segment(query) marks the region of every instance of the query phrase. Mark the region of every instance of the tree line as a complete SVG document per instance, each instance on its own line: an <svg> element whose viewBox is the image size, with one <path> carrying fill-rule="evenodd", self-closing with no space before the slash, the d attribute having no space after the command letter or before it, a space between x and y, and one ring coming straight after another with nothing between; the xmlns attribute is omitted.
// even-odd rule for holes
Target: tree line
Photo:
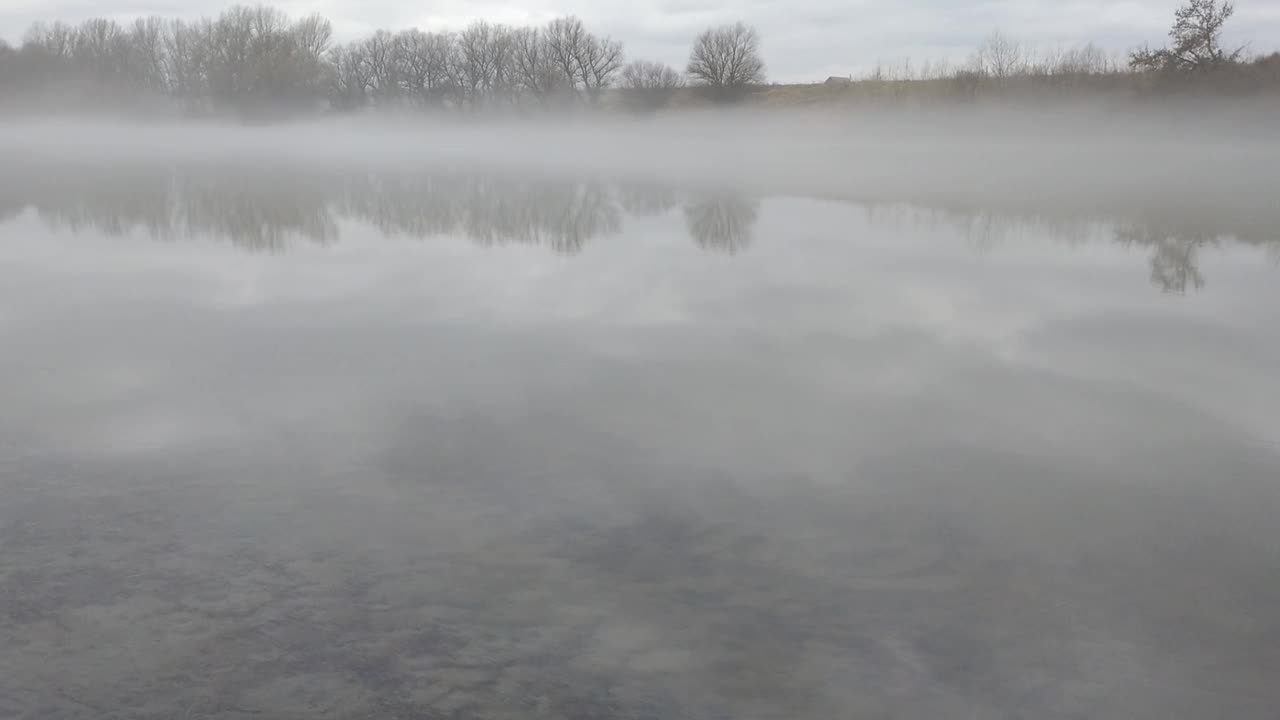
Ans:
<svg viewBox="0 0 1280 720"><path fill-rule="evenodd" d="M694 39L684 69L641 58L627 58L622 42L591 31L575 16L560 17L542 25L521 27L477 21L459 31L381 30L348 44L335 43L331 22L316 14L295 19L269 6L233 6L215 17L189 21L148 16L125 24L100 17L73 26L62 22L32 26L17 49L0 41L0 108L154 108L198 114L285 114L326 110L349 111L371 106L461 111L491 111L600 106L605 97L637 110L667 106L679 89L689 84L714 101L734 101L767 79L757 30L739 22L708 28ZM1246 61L1242 49L1225 47L1221 34L1235 7L1227 0L1187 0L1176 12L1167 47L1137 49L1121 60L1092 44L1050 54L1038 53L998 31L987 37L964 64L877 69L868 81L938 80L960 97L984 88L1010 90L1037 85L1124 89L1198 87L1247 90L1280 86L1280 54ZM827 84L853 86L853 78L832 77Z"/></svg>
<svg viewBox="0 0 1280 720"><path fill-rule="evenodd" d="M193 113L260 110L293 111L325 107L350 110L370 105L466 110L599 104L605 93L615 88L634 107L660 107L668 102L673 92L687 83L707 88L716 99L730 99L765 78L758 33L740 22L708 29L696 38L684 73L655 60L627 59L621 41L592 32L575 16L560 17L540 26L517 27L477 20L460 31L381 30L355 42L335 44L331 22L317 14L295 19L269 6L233 6L216 17L190 21L147 16L127 25L100 17L73 26L62 22L32 25L17 49L0 42L0 97L16 104L136 105L144 102L167 103Z"/></svg>

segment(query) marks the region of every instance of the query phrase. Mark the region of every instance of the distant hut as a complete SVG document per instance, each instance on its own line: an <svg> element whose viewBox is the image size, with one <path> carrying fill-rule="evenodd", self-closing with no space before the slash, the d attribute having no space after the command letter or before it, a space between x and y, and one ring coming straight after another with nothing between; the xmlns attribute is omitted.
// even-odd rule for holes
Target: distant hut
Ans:
<svg viewBox="0 0 1280 720"><path fill-rule="evenodd" d="M829 87L846 87L851 86L853 81L851 76L829 76L823 84Z"/></svg>

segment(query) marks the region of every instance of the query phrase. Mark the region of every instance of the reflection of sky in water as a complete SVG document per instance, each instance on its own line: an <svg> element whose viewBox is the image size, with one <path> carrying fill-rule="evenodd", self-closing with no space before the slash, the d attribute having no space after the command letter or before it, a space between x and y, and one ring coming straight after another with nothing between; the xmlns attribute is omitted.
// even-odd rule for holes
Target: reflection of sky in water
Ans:
<svg viewBox="0 0 1280 720"><path fill-rule="evenodd" d="M430 179L367 176L237 184L173 172L156 193L89 179L19 201L0 231L0 390L0 543L0 713L82 717L228 717L419 717L1266 717L1276 705L1280 589L1275 584L1280 457L1276 267L1261 241L1162 218L918 208L504 178ZM1194 276L1177 296L1152 287L1152 256L1180 237L1194 246Z"/></svg>

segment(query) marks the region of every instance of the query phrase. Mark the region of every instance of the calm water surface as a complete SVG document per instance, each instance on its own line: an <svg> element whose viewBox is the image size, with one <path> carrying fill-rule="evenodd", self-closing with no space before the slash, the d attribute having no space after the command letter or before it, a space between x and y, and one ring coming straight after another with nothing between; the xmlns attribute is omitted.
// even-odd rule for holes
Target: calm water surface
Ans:
<svg viewBox="0 0 1280 720"><path fill-rule="evenodd" d="M593 178L140 166L124 168L29 166L0 180L0 718L38 718L1275 718L1280 699L1280 235L1273 218L1135 203L1131 212L1029 203L994 206L773 196Z"/></svg>

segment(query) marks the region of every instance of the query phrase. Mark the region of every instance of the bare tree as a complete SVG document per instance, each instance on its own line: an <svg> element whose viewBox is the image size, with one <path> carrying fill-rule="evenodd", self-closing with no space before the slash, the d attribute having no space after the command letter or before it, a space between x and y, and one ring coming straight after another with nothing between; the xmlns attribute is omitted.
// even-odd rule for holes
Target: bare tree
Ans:
<svg viewBox="0 0 1280 720"><path fill-rule="evenodd" d="M322 59L330 47L333 32L331 22L319 15L314 13L294 22L292 30L298 49L311 58Z"/></svg>
<svg viewBox="0 0 1280 720"><path fill-rule="evenodd" d="M514 100L518 82L514 65L514 31L511 27L499 24L494 26L488 48L493 74L487 93L492 99Z"/></svg>
<svg viewBox="0 0 1280 720"><path fill-rule="evenodd" d="M1019 42L1005 35L1000 30L996 30L986 37L974 54L971 61L975 71L986 76L1003 79L1025 72L1028 67L1028 57Z"/></svg>
<svg viewBox="0 0 1280 720"><path fill-rule="evenodd" d="M326 56L332 42L332 26L328 20L316 14L311 14L293 23L288 32L291 39L290 46L297 55L292 59L299 77L298 81L306 95L318 98L331 72L331 68L327 65Z"/></svg>
<svg viewBox="0 0 1280 720"><path fill-rule="evenodd" d="M1113 72L1115 67L1105 51L1091 42L1083 46L1070 48L1061 55L1054 70L1055 74L1074 75L1098 75Z"/></svg>
<svg viewBox="0 0 1280 720"><path fill-rule="evenodd" d="M157 95L165 93L168 89L165 58L164 23L160 17L138 18L128 31L127 43L126 72L129 81L136 89Z"/></svg>
<svg viewBox="0 0 1280 720"><path fill-rule="evenodd" d="M427 98L430 72L430 60L428 52L428 38L427 34L415 28L397 33L394 38L395 48L394 54L398 65L397 74L404 90L415 96L420 101L425 103Z"/></svg>
<svg viewBox="0 0 1280 720"><path fill-rule="evenodd" d="M568 86L568 82L557 63L551 49L544 30L537 28L520 28L512 33L512 64L515 78L520 90L536 98L539 102L546 103L554 96L563 92Z"/></svg>
<svg viewBox="0 0 1280 720"><path fill-rule="evenodd" d="M543 33L550 59L560 71L566 85L571 90L576 90L580 83L585 84L581 76L581 64L579 58L583 55L584 49L589 41L589 35L578 18L570 16L555 19L548 23Z"/></svg>
<svg viewBox="0 0 1280 720"><path fill-rule="evenodd" d="M494 26L484 21L477 21L465 28L458 36L459 59L460 65L458 75L467 100L474 108L484 104L488 91L492 88L497 70L495 63L497 54L494 49L496 31Z"/></svg>
<svg viewBox="0 0 1280 720"><path fill-rule="evenodd" d="M356 108L365 104L369 90L373 85L371 66L365 56L364 43L352 43L347 45L336 47L330 51L328 59L333 69L332 76L332 95L334 105L345 108Z"/></svg>
<svg viewBox="0 0 1280 720"><path fill-rule="evenodd" d="M307 102L318 88L318 70L310 61L310 56L299 47L294 28L287 15L275 8L258 6L244 11L244 19L239 21L248 34L247 53L234 105L242 111L260 112L265 111L275 112Z"/></svg>
<svg viewBox="0 0 1280 720"><path fill-rule="evenodd" d="M368 73L375 96L381 101L392 100L399 95L400 81L398 74L399 66L395 37L387 30L378 30L362 42L362 59L368 66Z"/></svg>
<svg viewBox="0 0 1280 720"><path fill-rule="evenodd" d="M47 26L41 23L37 23L31 26L24 37L24 46L39 47L53 57L71 59L75 45L77 31L68 24L61 22L56 22Z"/></svg>
<svg viewBox="0 0 1280 720"><path fill-rule="evenodd" d="M249 9L237 6L226 11L209 25L208 50L208 75L211 100L216 105L234 103L237 97L250 91L252 84L252 55L250 47L252 43L253 23Z"/></svg>
<svg viewBox="0 0 1280 720"><path fill-rule="evenodd" d="M663 63L641 60L635 60L625 66L621 73L621 86L626 89L639 90L671 90L683 87L685 83L683 77L673 68Z"/></svg>
<svg viewBox="0 0 1280 720"><path fill-rule="evenodd" d="M639 109L652 109L665 106L676 90L684 85L684 78L673 68L663 63L640 60L636 60L626 65L621 72L621 86L630 106Z"/></svg>
<svg viewBox="0 0 1280 720"><path fill-rule="evenodd" d="M583 80L584 89L591 100L596 101L605 88L609 87L622 65L623 57L623 48L621 43L608 38L599 39L593 36L589 36L579 55L580 74Z"/></svg>
<svg viewBox="0 0 1280 720"><path fill-rule="evenodd" d="M398 74L402 88L416 97L419 102L425 105L441 106L454 88L453 66L454 36L447 33L428 33L413 28L395 35L395 55L398 66Z"/></svg>
<svg viewBox="0 0 1280 720"><path fill-rule="evenodd" d="M750 85L762 83L765 78L765 67L760 55L760 40L755 29L738 22L708 29L699 35L691 52L687 68L688 75L698 83L712 89L723 97L736 95Z"/></svg>
<svg viewBox="0 0 1280 720"><path fill-rule="evenodd" d="M453 33L429 33L427 37L428 77L428 94L432 102L437 105L443 104L446 98L456 91L459 81L456 73L458 52L457 38Z"/></svg>
<svg viewBox="0 0 1280 720"><path fill-rule="evenodd" d="M102 18L92 18L83 22L77 30L72 50L72 57L75 64L90 72L102 83L114 83L122 73L127 53L127 42L123 29L115 21Z"/></svg>
<svg viewBox="0 0 1280 720"><path fill-rule="evenodd" d="M169 89L174 96L186 102L192 108L208 96L208 39L207 21L190 26L182 20L171 20L165 28L163 39L165 50L164 56Z"/></svg>
<svg viewBox="0 0 1280 720"><path fill-rule="evenodd" d="M1189 71L1203 70L1238 61L1244 51L1243 47L1228 51L1223 48L1221 42L1222 28L1235 12L1233 2L1226 0L1220 4L1215 0L1190 0L1175 12L1175 21L1169 33L1172 43L1169 47L1157 49L1146 47L1134 51L1130 56L1130 66L1139 70L1166 70Z"/></svg>

